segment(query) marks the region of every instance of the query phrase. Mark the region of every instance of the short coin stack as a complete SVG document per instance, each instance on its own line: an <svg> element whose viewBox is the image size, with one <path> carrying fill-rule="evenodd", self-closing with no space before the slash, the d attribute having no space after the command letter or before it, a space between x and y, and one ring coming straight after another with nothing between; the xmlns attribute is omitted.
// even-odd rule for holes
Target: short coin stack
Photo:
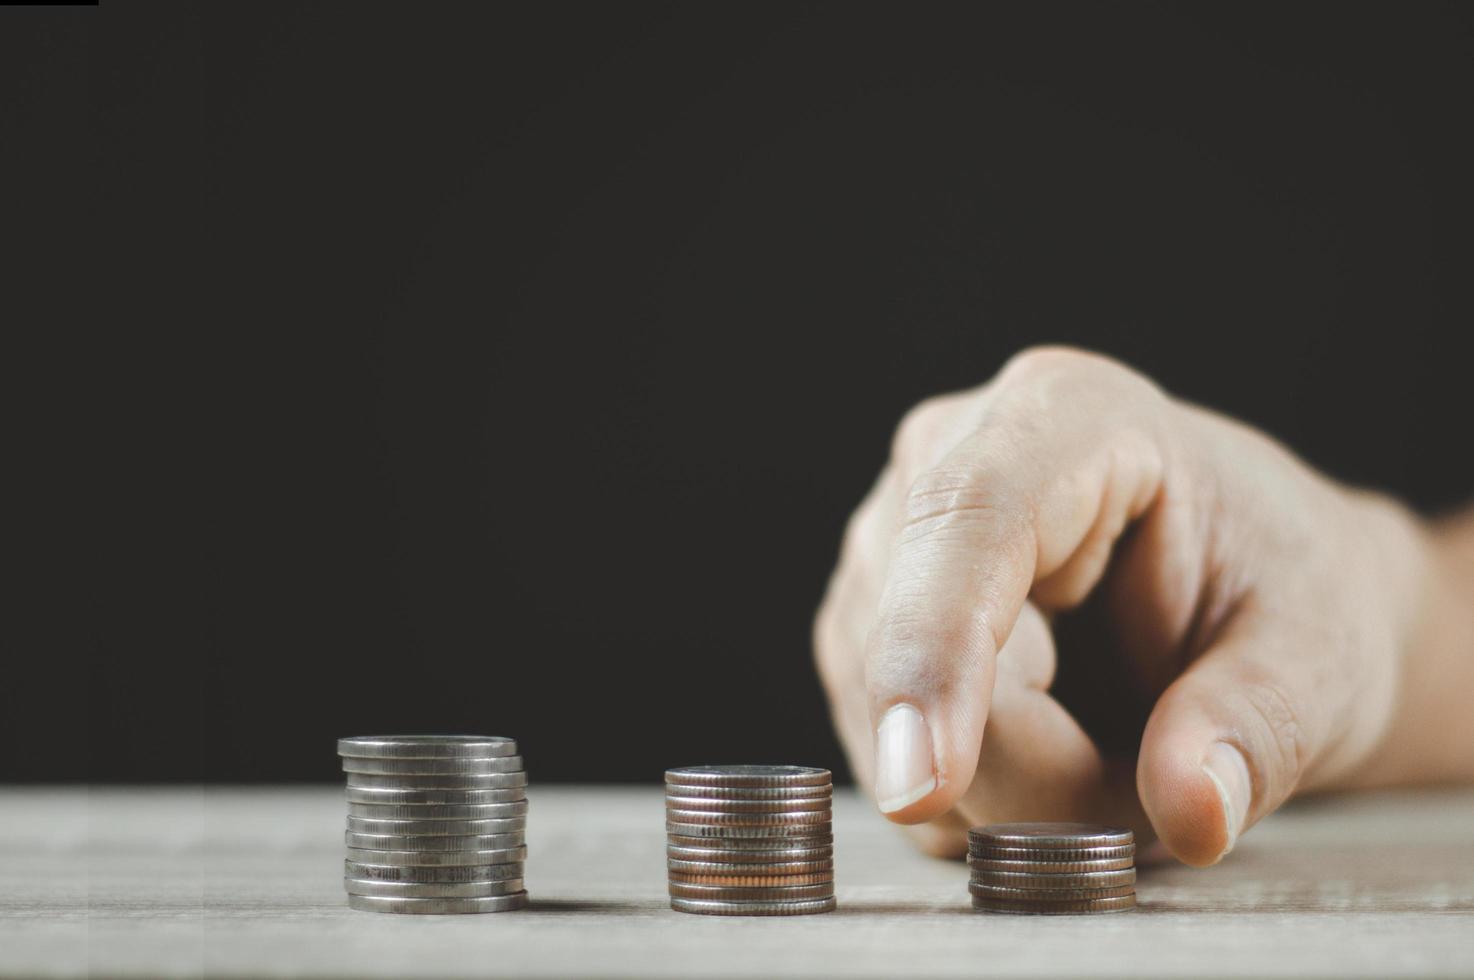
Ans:
<svg viewBox="0 0 1474 980"><path fill-rule="evenodd" d="M399 735L340 738L337 749L347 776L347 859L345 863L345 888L350 908L385 912L431 914L494 912L523 908L528 901L522 878L525 858L526 776L514 739L485 736Z"/></svg>
<svg viewBox="0 0 1474 980"><path fill-rule="evenodd" d="M1122 911L1135 907L1134 837L1130 830L1076 823L1042 822L997 824L969 830L970 891L974 910L1020 914L1086 914Z"/></svg>
<svg viewBox="0 0 1474 980"><path fill-rule="evenodd" d="M832 778L829 770L794 766L700 766L667 770L665 775L669 893L673 910L710 915L789 915L827 912L834 909L832 813Z"/></svg>

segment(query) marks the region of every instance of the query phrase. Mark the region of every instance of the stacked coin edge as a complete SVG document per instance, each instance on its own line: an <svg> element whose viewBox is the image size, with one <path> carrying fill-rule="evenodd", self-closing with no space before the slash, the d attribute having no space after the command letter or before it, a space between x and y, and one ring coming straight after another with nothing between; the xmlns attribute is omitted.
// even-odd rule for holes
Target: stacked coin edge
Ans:
<svg viewBox="0 0 1474 980"><path fill-rule="evenodd" d="M1031 915L1098 914L1131 910L1136 904L1135 840L1130 830L1095 825L1053 822L996 824L969 830L969 890L974 911Z"/></svg>
<svg viewBox="0 0 1474 980"><path fill-rule="evenodd" d="M676 911L709 915L791 915L823 913L835 909L832 821L832 774L826 769L794 766L695 766L668 770L665 775L668 882L671 907Z"/></svg>
<svg viewBox="0 0 1474 980"><path fill-rule="evenodd" d="M510 911L527 906L524 878L527 778L515 739L496 736L442 735L348 736L337 741L346 777L347 824L344 884L350 909L407 914L459 914Z"/></svg>

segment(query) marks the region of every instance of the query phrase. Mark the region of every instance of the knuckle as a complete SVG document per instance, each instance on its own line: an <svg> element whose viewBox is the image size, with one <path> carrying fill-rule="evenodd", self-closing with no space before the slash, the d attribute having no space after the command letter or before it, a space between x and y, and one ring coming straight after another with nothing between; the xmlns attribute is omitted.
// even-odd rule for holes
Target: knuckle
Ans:
<svg viewBox="0 0 1474 980"><path fill-rule="evenodd" d="M1245 688L1244 695L1248 707L1261 726L1260 748L1269 767L1261 776L1284 784L1277 789L1276 795L1288 793L1305 773L1314 739L1303 701L1291 694L1282 682L1272 678L1259 678Z"/></svg>
<svg viewBox="0 0 1474 980"><path fill-rule="evenodd" d="M989 480L983 473L971 469L940 468L930 471L917 478L908 489L901 513L900 533L904 536L927 534L945 534L962 526L984 520L1014 521L1016 508L1011 501L999 488L1000 481Z"/></svg>

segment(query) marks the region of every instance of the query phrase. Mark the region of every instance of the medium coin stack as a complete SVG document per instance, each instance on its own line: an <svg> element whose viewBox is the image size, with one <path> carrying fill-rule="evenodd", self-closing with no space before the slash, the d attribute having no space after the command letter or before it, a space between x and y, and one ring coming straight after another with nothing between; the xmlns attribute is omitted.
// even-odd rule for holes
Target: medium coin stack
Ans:
<svg viewBox="0 0 1474 980"><path fill-rule="evenodd" d="M1135 908L1134 836L1130 830L1076 823L1041 822L996 824L969 830L970 890L973 910L1021 914L1089 914L1122 911Z"/></svg>
<svg viewBox="0 0 1474 980"><path fill-rule="evenodd" d="M500 737L448 735L355 736L337 741L347 779L347 815L345 885L350 908L382 912L432 914L498 912L522 908L528 903L522 875L525 861L526 777L515 740Z"/></svg>
<svg viewBox="0 0 1474 980"><path fill-rule="evenodd" d="M710 915L790 915L829 912L836 907L833 886L832 777L827 769L792 766L699 766L667 770L665 775L669 893L673 910Z"/></svg>

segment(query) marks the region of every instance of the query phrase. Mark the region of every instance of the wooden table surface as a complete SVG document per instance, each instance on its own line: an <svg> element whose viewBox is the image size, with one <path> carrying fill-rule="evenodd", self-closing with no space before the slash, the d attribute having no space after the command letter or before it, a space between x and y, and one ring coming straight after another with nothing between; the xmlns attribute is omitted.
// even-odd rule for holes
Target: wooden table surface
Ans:
<svg viewBox="0 0 1474 980"><path fill-rule="evenodd" d="M1201 872L1173 866L1142 871L1138 911L1107 916L1034 918L977 914L969 910L965 865L921 857L861 799L837 793L835 820L839 911L826 915L774 919L701 917L672 912L665 899L661 788L535 787L530 793L528 886L534 901L527 911L473 916L411 917L350 911L341 888L343 800L338 788L0 789L0 974L7 976L507 976L1146 977L1280 975L1339 977L1474 976L1474 792L1452 790L1325 799L1302 803L1264 822L1220 867Z"/></svg>

